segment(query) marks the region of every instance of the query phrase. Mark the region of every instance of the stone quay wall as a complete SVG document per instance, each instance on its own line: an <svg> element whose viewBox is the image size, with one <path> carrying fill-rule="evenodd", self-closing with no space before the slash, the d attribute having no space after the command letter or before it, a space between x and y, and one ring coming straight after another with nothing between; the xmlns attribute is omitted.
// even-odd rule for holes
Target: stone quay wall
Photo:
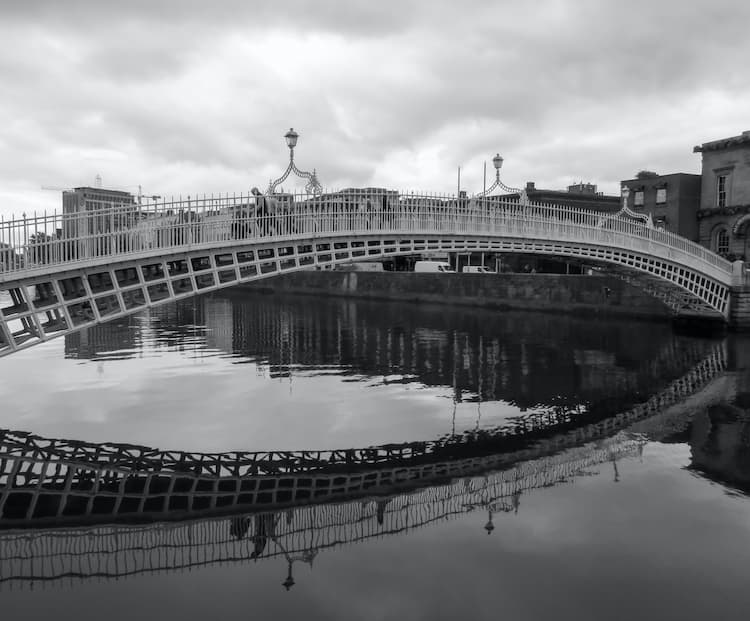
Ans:
<svg viewBox="0 0 750 621"><path fill-rule="evenodd" d="M241 285L242 289L305 294L326 295L432 303L445 303L505 309L577 313L589 316L618 316L667 321L671 315L666 305L644 292L614 277L599 275L523 274L516 273L490 274L456 274L397 272L300 271Z"/></svg>
<svg viewBox="0 0 750 621"><path fill-rule="evenodd" d="M733 288L731 294L730 302L729 323L733 329L744 331L750 331L750 283L745 285Z"/></svg>

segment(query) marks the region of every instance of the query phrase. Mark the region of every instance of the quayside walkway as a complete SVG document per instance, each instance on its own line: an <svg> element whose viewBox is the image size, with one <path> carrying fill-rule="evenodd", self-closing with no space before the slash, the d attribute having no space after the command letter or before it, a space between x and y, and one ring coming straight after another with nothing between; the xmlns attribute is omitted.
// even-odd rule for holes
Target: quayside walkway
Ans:
<svg viewBox="0 0 750 621"><path fill-rule="evenodd" d="M507 201L496 197L462 197L391 192L376 195L355 190L322 195L216 196L162 202L147 206L133 204L107 209L0 221L0 355L11 353L57 336L178 299L292 271L320 268L349 262L429 252L487 252L536 254L605 267L662 300L676 313L725 320L729 318L731 290L743 284L744 270L742 262L733 264L693 242L652 226L625 210L611 214L557 205Z"/></svg>
<svg viewBox="0 0 750 621"><path fill-rule="evenodd" d="M311 563L320 552L356 542L399 534L478 510L478 525L492 533L497 515L518 511L524 492L571 482L603 464L611 464L615 481L619 478L618 461L639 456L647 439L660 439L661 422L644 435L632 431L673 408L701 398L724 373L727 355L719 343L709 356L647 401L603 420L586 422L584 414L549 413L517 421L505 428L436 441L345 451L206 455L159 451L138 447L45 439L21 433L4 432L1 444L3 517L0 526L0 588L38 588L71 580L106 579L269 558L285 559L289 570L284 587L293 585L292 567L296 562ZM105 512L99 525L91 523L92 508L107 495L129 513ZM57 517L51 523L38 511L40 495L50 491L59 498ZM203 508L170 507L169 494L204 498ZM107 492L107 472L118 473L124 482L116 490ZM149 489L161 474L175 479L167 495L163 487ZM238 470L247 467L253 473L238 477ZM25 516L8 515L25 506ZM180 490L179 479L194 482ZM192 472L176 465L192 463ZM569 424L580 416L577 427Z"/></svg>

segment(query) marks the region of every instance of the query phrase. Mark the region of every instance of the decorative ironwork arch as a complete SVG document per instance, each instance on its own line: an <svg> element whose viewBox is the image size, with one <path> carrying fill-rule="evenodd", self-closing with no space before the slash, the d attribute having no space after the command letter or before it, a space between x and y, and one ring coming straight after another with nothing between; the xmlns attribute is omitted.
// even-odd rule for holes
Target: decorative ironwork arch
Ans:
<svg viewBox="0 0 750 621"><path fill-rule="evenodd" d="M510 187L501 182L499 176L500 169L504 160L498 153L493 159L493 164L496 170L496 180L490 187L483 191L476 194L475 197L479 198L489 196L495 189L499 188L507 193L519 195L519 201L521 205L528 205L529 201L527 193L525 189Z"/></svg>
<svg viewBox="0 0 750 621"><path fill-rule="evenodd" d="M623 204L622 208L614 214L608 214L599 219L598 226L603 227L608 222L614 219L618 219L623 220L630 219L638 221L644 224L646 228L653 229L654 227L653 221L650 213L641 213L633 211Z"/></svg>
<svg viewBox="0 0 750 621"><path fill-rule="evenodd" d="M267 192L270 195L276 193L276 187L289 177L292 171L299 177L308 181L305 187L305 191L309 194L318 195L322 193L322 187L317 178L315 168L312 173L299 170L294 163L294 149L299 135L291 127L285 136L290 152L290 159L289 164L285 172L278 178L270 182Z"/></svg>

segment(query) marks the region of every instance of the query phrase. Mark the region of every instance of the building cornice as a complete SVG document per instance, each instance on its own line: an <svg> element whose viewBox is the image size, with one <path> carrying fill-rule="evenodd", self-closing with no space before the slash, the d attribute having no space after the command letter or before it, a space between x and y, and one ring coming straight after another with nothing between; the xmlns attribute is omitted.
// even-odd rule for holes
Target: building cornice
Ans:
<svg viewBox="0 0 750 621"><path fill-rule="evenodd" d="M708 208L697 210L697 218L701 219L713 216L727 216L750 213L750 204L746 204L742 205L735 205L719 208Z"/></svg>
<svg viewBox="0 0 750 621"><path fill-rule="evenodd" d="M741 135L732 137L709 142L694 147L693 152L702 152L723 150L747 144L750 144L750 130L743 132Z"/></svg>

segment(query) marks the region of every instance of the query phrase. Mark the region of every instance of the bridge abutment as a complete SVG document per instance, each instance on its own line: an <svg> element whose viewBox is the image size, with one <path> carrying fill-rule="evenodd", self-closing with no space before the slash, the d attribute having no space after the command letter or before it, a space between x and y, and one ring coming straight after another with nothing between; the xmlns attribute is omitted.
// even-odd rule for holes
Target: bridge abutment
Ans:
<svg viewBox="0 0 750 621"><path fill-rule="evenodd" d="M732 287L730 294L730 301L729 324L733 330L744 331L750 331L750 284L744 284L740 286Z"/></svg>

